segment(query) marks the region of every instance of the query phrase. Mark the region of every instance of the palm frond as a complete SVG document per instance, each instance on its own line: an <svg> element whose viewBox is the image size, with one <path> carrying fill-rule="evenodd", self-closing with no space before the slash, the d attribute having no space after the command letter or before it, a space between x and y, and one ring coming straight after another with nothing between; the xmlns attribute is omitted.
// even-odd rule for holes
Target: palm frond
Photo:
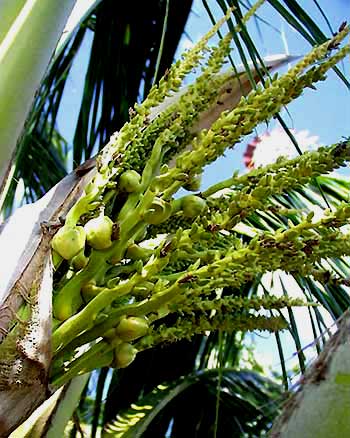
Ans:
<svg viewBox="0 0 350 438"><path fill-rule="evenodd" d="M90 157L105 145L111 135L125 123L129 115L129 109L133 103L144 98L151 86L157 65L157 56L162 34L166 1L155 1L139 4L137 14L132 6L126 3L116 5L114 1L106 0L96 9L96 18L88 68L86 75L84 92L73 142L74 153L73 157L75 165ZM172 62L179 39L193 0L185 0L180 14L175 5L170 7L168 24L164 39L164 49L159 63L158 76L161 77Z"/></svg>
<svg viewBox="0 0 350 438"><path fill-rule="evenodd" d="M289 322L289 330L294 341L296 355L299 361L299 368L303 373L308 360L319 352L328 337L327 331L330 325L330 320L337 321L350 305L350 297L348 289L348 279L350 275L349 260L345 257L322 260L314 274L303 276L297 273L290 273L290 275L276 273L272 275L272 283L261 282L258 289L255 285L253 293L280 294L291 296L302 296L309 302L316 303L318 307L310 307L305 316L309 321L313 335L312 346L316 350L312 354L310 350L306 360L303 350L310 342L305 340L305 321L295 317L292 309L288 309L286 317ZM288 225L285 221L289 219L295 224L300 223L301 213L306 214L311 211L319 210L319 213L327 208L325 201L319 190L320 185L330 207L334 208L342 202L348 201L348 190L350 183L341 179L327 176L317 177L317 182L291 192L282 196L273 196L273 204L275 208L289 208L291 213L284 212L284 217L277 215L275 209L264 211L257 211L244 222L248 227L252 227L252 233L259 231L275 231L280 228L284 228ZM281 365L281 371L286 389L291 384L287 375L285 349L280 339L280 334L275 334ZM292 281L287 277L295 279Z"/></svg>
<svg viewBox="0 0 350 438"><path fill-rule="evenodd" d="M117 438L163 436L167 430L170 437L190 436L207 437L213 436L213 430L215 422L215 405L217 397L218 381L220 375L218 436L229 436L242 437L248 435L252 437L258 437L263 431L268 429L279 408L272 400L277 398L282 394L279 385L251 371L238 371L230 369L212 369L199 371L172 382L159 385L149 393L142 397L126 411L122 413L106 427L102 437L113 437Z"/></svg>
<svg viewBox="0 0 350 438"><path fill-rule="evenodd" d="M286 7L278 0L268 0L271 6L278 11L278 12L296 31L302 35L304 39L312 45L319 44L327 40L327 36L322 31L311 16L307 14L297 1L293 0L284 0ZM350 83L337 66L333 69L347 87L350 88ZM319 7L322 18L326 18L326 13ZM329 20L325 20L329 27Z"/></svg>

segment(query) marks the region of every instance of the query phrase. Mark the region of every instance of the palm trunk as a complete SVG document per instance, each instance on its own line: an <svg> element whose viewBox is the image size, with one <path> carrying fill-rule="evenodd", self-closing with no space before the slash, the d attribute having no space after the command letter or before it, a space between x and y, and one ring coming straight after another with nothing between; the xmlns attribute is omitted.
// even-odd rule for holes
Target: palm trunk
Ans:
<svg viewBox="0 0 350 438"><path fill-rule="evenodd" d="M275 423L269 438L291 438L298 437L309 438L350 437L350 419L349 415L350 405L350 322L349 311L343 317L338 330L327 343L322 353L308 370L306 374L302 379L298 391L288 400L282 413Z"/></svg>
<svg viewBox="0 0 350 438"><path fill-rule="evenodd" d="M87 163L65 178L38 202L17 211L3 227L0 236L2 248L13 248L12 256L5 257L0 275L3 280L0 295L0 324L3 341L0 347L0 388L1 392L0 413L0 436L6 436L20 424L44 401L53 393L49 386L48 375L51 362L51 317L52 283L51 248L50 243L56 221L60 216L64 216L77 198L81 195L83 188L94 172L91 168L91 164ZM5 337L9 325L24 302L29 303L30 313L29 317L25 322L16 317L18 321L16 330ZM13 243L19 242L18 247Z"/></svg>
<svg viewBox="0 0 350 438"><path fill-rule="evenodd" d="M66 0L58 2L54 0L8 0L1 3L0 12L2 19L0 26L0 99L1 103L0 110L0 195L6 184L6 176L8 172L8 164L12 156L36 91L38 87L74 4L76 0Z"/></svg>

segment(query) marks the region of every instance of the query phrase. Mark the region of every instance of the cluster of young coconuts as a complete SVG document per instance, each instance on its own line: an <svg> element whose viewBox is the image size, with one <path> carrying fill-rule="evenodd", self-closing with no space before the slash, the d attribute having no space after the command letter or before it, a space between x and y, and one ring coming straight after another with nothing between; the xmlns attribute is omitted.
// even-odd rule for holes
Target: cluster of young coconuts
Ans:
<svg viewBox="0 0 350 438"><path fill-rule="evenodd" d="M84 226L78 225L70 226L66 224L58 230L52 240L52 249L68 262L75 271L83 270L87 265L90 259L85 254L86 244L94 250L105 250L111 247L115 238L114 231L115 224L111 218L102 213L98 216L87 221ZM149 329L146 319L139 317L124 317L115 328L110 329L103 337L114 347L114 366L121 368L128 366L135 358L137 350L131 342L145 335ZM149 209L145 211L142 217L143 222L150 225L157 225L165 221L175 212L182 211L183 216L189 218L198 217L207 207L206 201L198 195L188 195L170 203L156 196ZM139 173L133 170L127 170L121 174L118 183L118 191L130 194L141 191L141 177ZM81 292L85 292L83 286Z"/></svg>

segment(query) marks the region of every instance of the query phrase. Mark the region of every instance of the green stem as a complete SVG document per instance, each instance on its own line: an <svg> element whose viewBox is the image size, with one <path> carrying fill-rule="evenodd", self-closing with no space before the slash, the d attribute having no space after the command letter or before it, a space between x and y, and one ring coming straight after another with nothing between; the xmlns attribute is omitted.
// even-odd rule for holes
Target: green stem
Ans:
<svg viewBox="0 0 350 438"><path fill-rule="evenodd" d="M236 174L231 177L227 179L217 183L213 185L201 193L201 195L205 198L206 198L214 194L223 189L232 187L232 185L236 182L237 178Z"/></svg>
<svg viewBox="0 0 350 438"><path fill-rule="evenodd" d="M152 311L156 313L160 307L174 299L178 294L181 289L179 284L175 282L171 287L156 294L152 298L136 304L124 305L108 313L108 319L99 325L94 325L92 318L97 316L97 309L102 310L105 306L100 303L96 304L92 310L88 308L95 300L101 299L103 292L93 300L83 309L79 313L68 320L59 327L53 335L53 345L54 355L67 346L70 351L77 347L95 339L117 324L120 317L125 315L130 316L142 316L151 313ZM104 303L108 302L105 297ZM115 294L112 299L116 299ZM85 321L90 321L86 325ZM131 290L134 284L129 288ZM121 292L118 296L122 296Z"/></svg>
<svg viewBox="0 0 350 438"><path fill-rule="evenodd" d="M75 338L87 330L91 329L93 327L99 313L104 310L104 308L108 306L116 299L129 293L135 285L138 275L134 275L131 279L126 282L119 284L114 289L105 289L85 306L82 310L67 320L60 326L57 329L52 336L52 342L54 354L61 350Z"/></svg>
<svg viewBox="0 0 350 438"><path fill-rule="evenodd" d="M89 211L89 204L96 198L100 191L95 185L92 189L92 191L87 194L85 192L82 196L77 202L71 209L68 213L66 217L65 224L67 226L74 227L77 223L82 215Z"/></svg>
<svg viewBox="0 0 350 438"><path fill-rule="evenodd" d="M158 51L157 58L153 80L152 85L153 86L155 85L159 71L159 68L163 51L164 45L165 36L167 28L168 19L169 11L169 0L166 0L166 9L163 24L162 32L159 50Z"/></svg>
<svg viewBox="0 0 350 438"><path fill-rule="evenodd" d="M131 236L129 236L130 231L138 222L142 221L143 214L150 206L155 197L155 193L150 190L147 190L140 201L136 208L130 210L129 214L125 214L125 218L120 221L120 234L123 236L128 235L128 241Z"/></svg>
<svg viewBox="0 0 350 438"><path fill-rule="evenodd" d="M63 371L59 374L52 377L52 385L55 387L59 387L63 385L78 375L81 375L89 372L97 368L108 366L112 363L114 357L113 348L115 348L105 341L101 341L92 346L88 351L84 353L77 359L71 363L68 369Z"/></svg>

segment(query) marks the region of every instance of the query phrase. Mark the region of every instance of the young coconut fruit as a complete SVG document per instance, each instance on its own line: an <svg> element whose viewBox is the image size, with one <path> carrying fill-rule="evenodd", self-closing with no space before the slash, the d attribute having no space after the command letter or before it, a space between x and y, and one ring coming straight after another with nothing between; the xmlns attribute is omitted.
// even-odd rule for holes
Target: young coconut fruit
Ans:
<svg viewBox="0 0 350 438"><path fill-rule="evenodd" d="M172 208L170 203L165 201L161 198L155 197L148 211L146 211L143 217L144 221L149 224L153 225L157 225L167 220L170 216L172 212Z"/></svg>
<svg viewBox="0 0 350 438"><path fill-rule="evenodd" d="M86 234L87 241L90 246L95 249L100 250L109 248L112 244L112 240L111 238L113 230L113 221L109 217L104 215L100 215L99 217L89 220L84 227Z"/></svg>
<svg viewBox="0 0 350 438"><path fill-rule="evenodd" d="M52 240L51 245L54 250L62 257L67 260L69 260L75 256L84 249L85 245L86 235L84 228L80 226L71 227L63 226L55 235Z"/></svg>
<svg viewBox="0 0 350 438"><path fill-rule="evenodd" d="M120 190L126 192L130 193L139 191L141 187L141 177L139 173L134 170L128 170L124 172L120 175L119 182L119 186Z"/></svg>
<svg viewBox="0 0 350 438"><path fill-rule="evenodd" d="M207 205L206 201L198 196L194 195L187 195L189 196L185 196L182 200L181 206L183 213L184 216L188 218L193 218L198 216L206 209Z"/></svg>
<svg viewBox="0 0 350 438"><path fill-rule="evenodd" d="M126 318L123 318L120 322L116 328L116 335L124 341L131 341L139 338L143 336L147 333L149 328L147 323L144 318L136 317L130 317Z"/></svg>
<svg viewBox="0 0 350 438"><path fill-rule="evenodd" d="M113 365L117 368L125 368L133 362L135 358L138 351L138 350L129 343L125 342L122 343L116 347Z"/></svg>

